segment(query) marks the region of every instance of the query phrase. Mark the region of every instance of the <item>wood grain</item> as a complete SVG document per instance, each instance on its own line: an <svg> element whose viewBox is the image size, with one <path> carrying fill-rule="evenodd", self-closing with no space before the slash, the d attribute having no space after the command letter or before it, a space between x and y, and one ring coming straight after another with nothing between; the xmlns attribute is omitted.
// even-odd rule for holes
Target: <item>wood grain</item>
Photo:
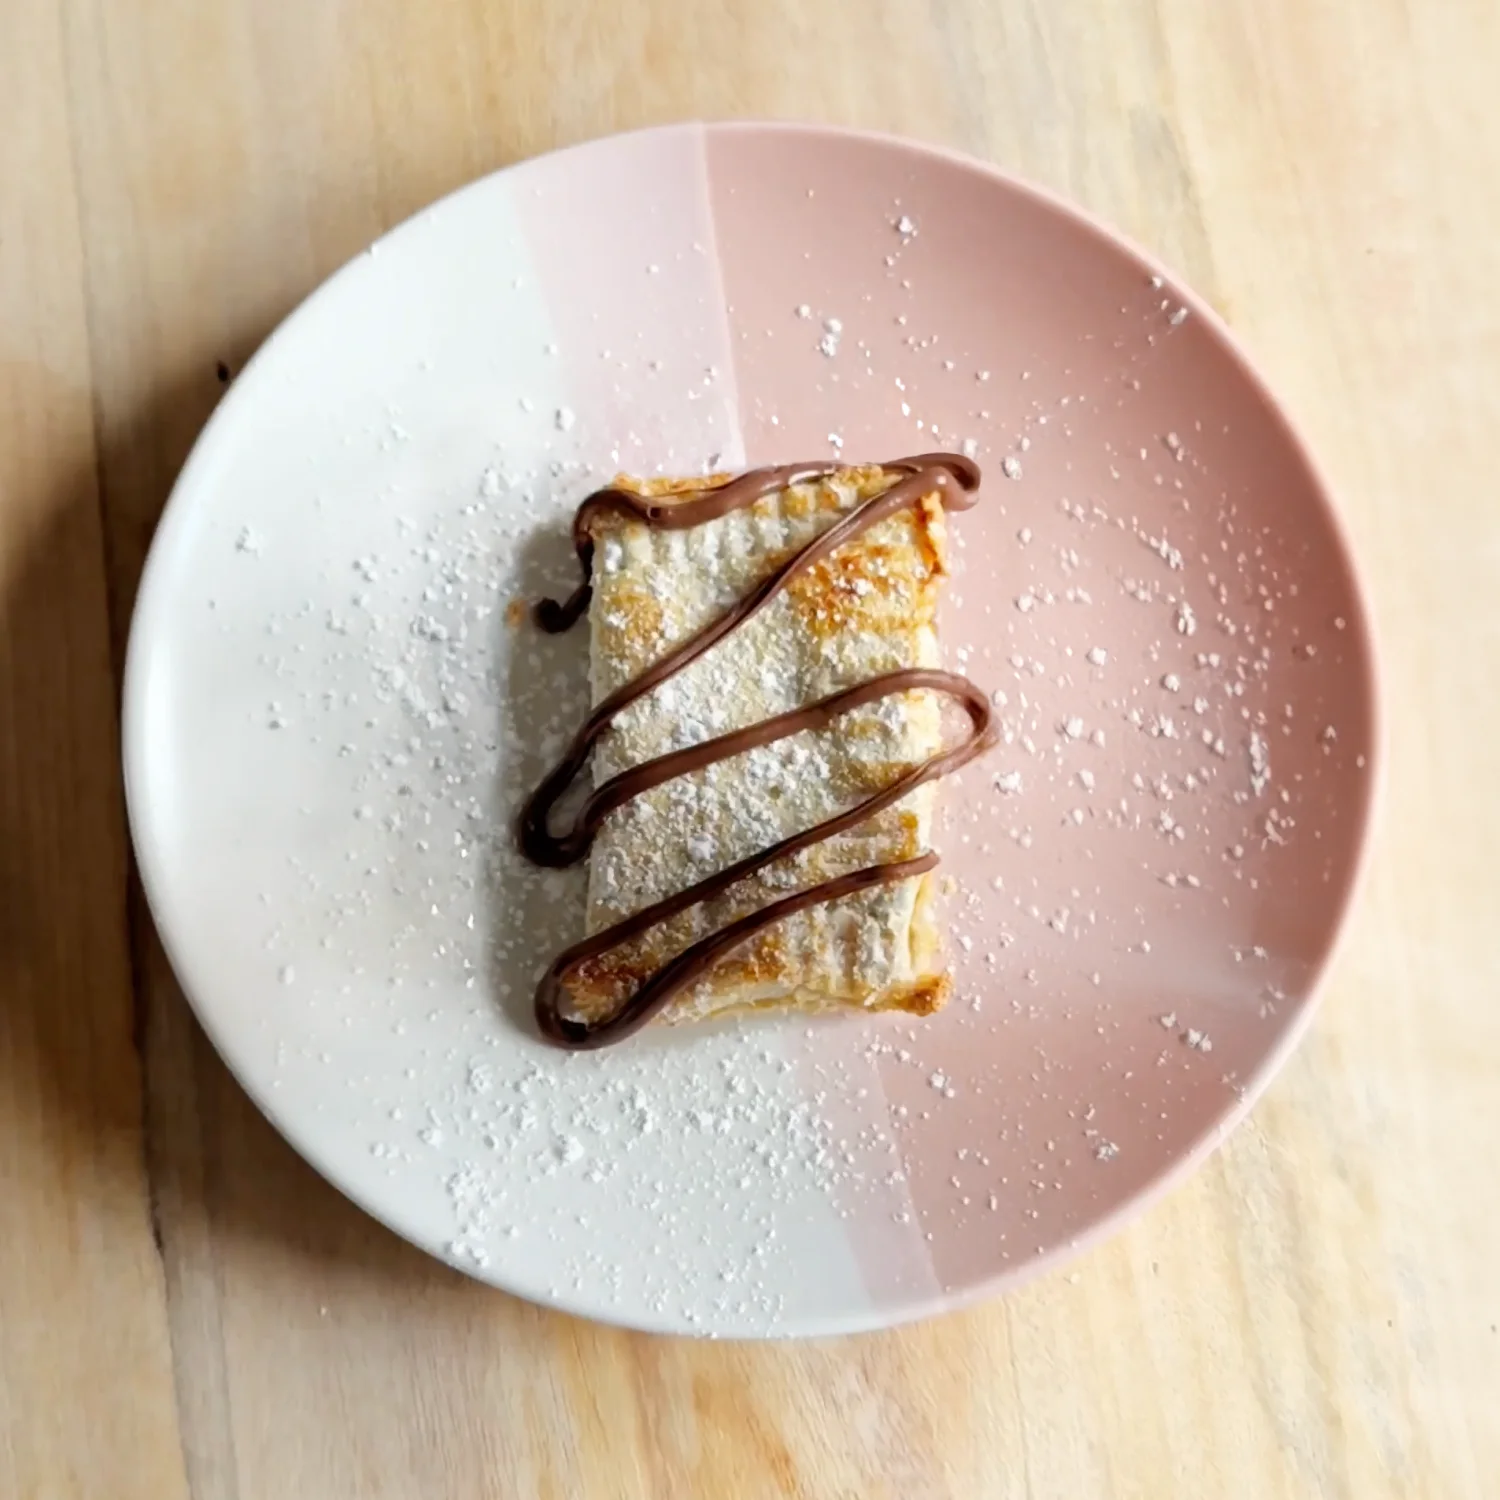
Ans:
<svg viewBox="0 0 1500 1500"><path fill-rule="evenodd" d="M93 429L80 238L56 17L49 7L21 4L0 18L0 92L8 112L0 143L0 706L0 1495L107 1494L128 1462L132 1471L121 1493L169 1497L186 1493L172 1396L165 1302L142 1152L142 1080L132 1036L134 1016L125 901L126 853L118 779L105 557Z"/></svg>
<svg viewBox="0 0 1500 1500"><path fill-rule="evenodd" d="M30 1497L683 1497L1487 1497L1500 1473L1500 1211L1492 1185L1500 1138L1500 948L1494 943L1500 527L1489 444L1500 425L1500 113L1494 109L1500 13L1488 0L1138 0L1107 7L1076 0L853 0L744 4L335 0L13 0L0 11L0 1207L0 1494ZM1223 309L1297 413L1334 478L1374 586L1391 712L1388 797L1374 872L1316 1029L1245 1127L1193 1182L1075 1269L977 1312L874 1338L786 1348L698 1346L589 1327L470 1285L368 1222L291 1154L233 1085L189 1016L128 882L113 716L121 648L144 551L172 478L231 370L318 280L383 229L461 181L535 151L657 119L741 114L827 118L966 147L1073 196L1158 250Z"/></svg>

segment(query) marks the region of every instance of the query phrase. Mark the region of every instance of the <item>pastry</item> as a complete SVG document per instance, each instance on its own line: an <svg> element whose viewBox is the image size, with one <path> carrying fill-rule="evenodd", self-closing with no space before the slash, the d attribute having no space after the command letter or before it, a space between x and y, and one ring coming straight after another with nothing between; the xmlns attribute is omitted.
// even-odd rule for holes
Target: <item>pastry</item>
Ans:
<svg viewBox="0 0 1500 1500"><path fill-rule="evenodd" d="M619 481L582 502L573 532L586 580L569 601L538 606L538 623L556 631L589 614L594 711L564 758L530 800L522 820L522 848L545 865L589 861L588 938L558 957L538 991L537 1016L545 1034L569 1046L595 1046L621 1038L654 1016L675 1022L752 1009L935 1011L948 993L933 902L931 832L937 780L993 742L992 712L982 691L941 669L935 619L946 554L946 510L973 504L978 467L958 454L931 454L879 466L790 465L687 481ZM555 804L591 758L596 790L570 827L558 832ZM954 741L946 705L966 710L968 732Z"/></svg>

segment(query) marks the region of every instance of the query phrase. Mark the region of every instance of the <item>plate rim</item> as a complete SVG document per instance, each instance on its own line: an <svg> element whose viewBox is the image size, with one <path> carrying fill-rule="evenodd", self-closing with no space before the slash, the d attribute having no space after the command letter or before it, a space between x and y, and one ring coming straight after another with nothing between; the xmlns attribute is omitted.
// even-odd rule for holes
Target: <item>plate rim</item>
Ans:
<svg viewBox="0 0 1500 1500"><path fill-rule="evenodd" d="M1293 416L1215 308L1165 263L1131 237L1060 193L955 148L880 131L810 121L765 119L686 119L604 134L509 163L446 192L389 228L331 272L289 310L263 340L210 413L172 485L153 532L133 602L121 682L121 772L132 857L152 921L177 986L233 1080L293 1151L344 1197L393 1234L467 1277L537 1306L637 1332L692 1338L712 1337L663 1318L615 1316L569 1294L541 1299L498 1274L454 1261L435 1240L395 1226L371 1197L340 1179L315 1138L300 1129L235 1063L231 1031L215 1023L213 1005L186 983L165 886L167 862L157 847L145 767L150 758L146 692L147 658L152 648L152 617L170 596L162 577L173 537L184 526L195 491L255 370L370 252L464 195L485 191L509 173L609 144L660 135L700 133L705 146L712 135L753 134L842 138L977 174L1065 220L1171 282L1174 295L1204 324L1271 418L1311 483L1350 581L1354 635L1364 643L1361 691L1370 719L1370 740L1358 812L1353 865L1344 896L1297 1008L1241 1087L1184 1151L1110 1211L1044 1253L955 1289L831 1317L805 1319L793 1327L730 1336L727 1342L822 1337L883 1330L971 1307L1038 1279L1118 1233L1191 1176L1247 1116L1308 1032L1333 969L1345 952L1355 912L1368 886L1388 774L1387 720L1382 693L1381 651L1370 586L1337 491Z"/></svg>

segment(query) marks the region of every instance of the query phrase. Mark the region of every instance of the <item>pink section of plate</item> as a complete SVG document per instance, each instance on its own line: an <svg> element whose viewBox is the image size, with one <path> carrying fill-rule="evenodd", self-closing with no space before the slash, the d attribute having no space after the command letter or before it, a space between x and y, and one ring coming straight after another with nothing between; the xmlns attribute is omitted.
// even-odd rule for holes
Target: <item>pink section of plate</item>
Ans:
<svg viewBox="0 0 1500 1500"><path fill-rule="evenodd" d="M975 452L987 473L982 505L957 520L957 561L943 624L946 660L991 690L1005 725L1005 743L948 789L943 833L957 997L935 1022L879 1022L879 1067L910 1195L910 1234L926 1244L935 1279L927 1293L866 1263L872 1295L912 1315L1002 1287L1094 1238L1200 1158L1244 1110L1299 1035L1352 896L1370 819L1376 745L1375 690L1368 622L1350 554L1324 484L1288 421L1209 310L1131 248L1073 210L975 163L897 142L803 127L710 126L709 171L748 463L828 455L871 460L942 447Z"/></svg>

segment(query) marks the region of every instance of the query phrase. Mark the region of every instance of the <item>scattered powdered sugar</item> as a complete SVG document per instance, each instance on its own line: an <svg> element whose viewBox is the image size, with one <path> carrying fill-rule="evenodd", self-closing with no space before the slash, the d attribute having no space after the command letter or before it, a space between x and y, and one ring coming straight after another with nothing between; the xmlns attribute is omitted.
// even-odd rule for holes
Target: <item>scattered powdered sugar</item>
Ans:
<svg viewBox="0 0 1500 1500"><path fill-rule="evenodd" d="M273 915L291 950L321 955L297 966L299 1011L317 1033L394 1034L395 1072L369 1061L343 1074L322 1042L283 1047L276 1087L297 1087L365 1125L369 1169L405 1183L436 1182L450 1218L446 1253L457 1263L628 1315L712 1330L773 1331L784 1314L786 1290L806 1279L791 1226L890 1202L894 1220L905 1198L868 1164L891 1155L893 1120L847 1103L869 1091L871 1061L860 1053L811 1079L798 1034L755 1022L728 1023L691 1037L585 1055L564 1054L535 1039L529 1008L538 970L583 930L583 872L533 869L513 847L513 812L588 711L587 631L552 638L529 627L528 602L566 588L574 570L567 525L584 477L546 464L533 473L488 464L418 523L391 506L385 535L333 560L331 604L310 614L303 636L317 648L275 657L276 697L266 713L323 760L336 795L316 816L339 821L344 874L306 880ZM558 431L553 404L539 401L539 421ZM958 1096L947 1081L937 1107ZM272 971L291 985L293 964Z"/></svg>
<svg viewBox="0 0 1500 1500"><path fill-rule="evenodd" d="M1248 752L1249 756L1251 785L1253 793L1258 797L1264 794L1271 782L1271 771L1268 744L1261 734L1252 732L1249 739Z"/></svg>
<svg viewBox="0 0 1500 1500"><path fill-rule="evenodd" d="M392 497L390 535L343 553L317 659L268 648L279 698L255 697L255 721L279 732L268 755L308 742L326 755L348 795L324 813L347 854L347 878L299 888L300 910L271 913L291 931L299 920L329 954L327 966L288 943L299 962L271 969L323 1031L387 1028L402 1037L409 1066L399 1074L328 1077L329 1106L368 1121L370 1167L388 1173L421 1172L448 1207L452 1259L527 1284L540 1277L561 1302L587 1288L627 1313L728 1328L774 1330L800 1272L795 1226L848 1214L878 1189L870 1167L905 1117L968 1108L972 1076L900 1049L918 1100L850 1119L839 1112L873 1084L867 1058L856 1051L831 1069L795 1028L736 1022L595 1055L560 1054L534 1041L528 1012L537 971L584 927L582 873L532 870L510 845L513 811L580 722L588 702L585 630L550 639L526 625L525 606L573 578L566 520L592 474L561 457L573 440L535 464L475 464L461 490L421 522L403 524ZM1024 508L1077 406L1033 412L1024 435L978 426L987 449L1037 450L1030 487L1007 491L1007 529L1027 550L993 596L995 635L949 666L973 672L1001 713L1006 767L973 770L975 818L940 837L976 843L1007 872L950 897L961 989L952 1011L979 1034L1046 1016L1050 989L1091 985L1089 1023L1115 1028L1112 969L1083 945L1098 939L1160 976L1176 945L1139 907L1192 922L1296 834L1289 759L1273 792L1271 741L1283 731L1280 699L1266 704L1267 652L1292 649L1271 608L1284 586L1227 514L1223 560L1202 549L1200 455L1190 412L1142 433L1164 504L1132 511L1084 483L1030 511ZM1145 868L1125 905L1089 872L1049 887L1055 848L1110 852L1131 838ZM1087 536L1116 535L1129 608L1144 624L1091 646L1090 606L1113 583ZM838 357L845 324L801 302L781 333L803 356ZM542 388L515 405L552 433L573 432L575 413ZM965 412L939 414L951 446L978 412L991 371L964 368ZM1213 1051L1211 1038L1170 1010L1154 1018L1192 1054ZM1093 1130L1074 1144L1079 1161L1113 1162L1120 1145ZM1277 1014L1276 971L1249 990L1251 1014ZM1295 727L1333 756L1335 729L1299 712ZM1010 1204L988 1181L960 1187L954 1203ZM315 1079L329 1052L319 1044L288 1061ZM1189 314L1150 299L1156 337ZM684 852L700 865L714 857L715 840L690 834ZM1157 985L1155 1004L1194 1009L1188 994ZM620 1246L648 1244L660 1251L649 1265L622 1257ZM852 330L830 382L866 347ZM671 467L681 473L720 466L706 451ZM245 526L235 550L256 557L263 543ZM904 247L918 232L906 214L892 221ZM1265 580L1248 604L1234 592L1244 578ZM1238 1063L1238 1034L1221 1033L1222 1053ZM999 472L1018 481L1022 461L1008 454ZM898 1186L891 1219L911 1221ZM354 976L340 988L321 979L328 969ZM769 661L768 697L786 688ZM1216 649L1190 654L1188 636ZM826 767L790 765L815 779Z"/></svg>

